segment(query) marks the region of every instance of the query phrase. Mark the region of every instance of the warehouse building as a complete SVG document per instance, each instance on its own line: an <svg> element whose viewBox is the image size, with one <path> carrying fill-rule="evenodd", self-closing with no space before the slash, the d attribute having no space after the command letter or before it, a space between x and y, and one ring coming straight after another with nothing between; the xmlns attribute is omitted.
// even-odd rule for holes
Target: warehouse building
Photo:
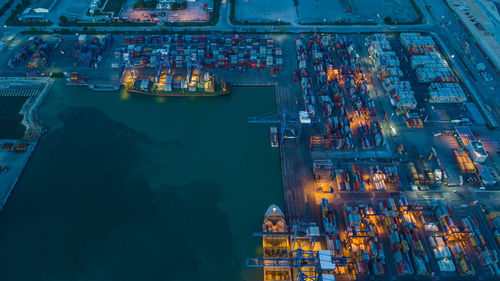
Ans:
<svg viewBox="0 0 500 281"><path fill-rule="evenodd" d="M57 3L58 0L38 0L30 5L30 7L26 8L18 17L19 20L24 21L44 21L45 19L45 15L49 13Z"/></svg>

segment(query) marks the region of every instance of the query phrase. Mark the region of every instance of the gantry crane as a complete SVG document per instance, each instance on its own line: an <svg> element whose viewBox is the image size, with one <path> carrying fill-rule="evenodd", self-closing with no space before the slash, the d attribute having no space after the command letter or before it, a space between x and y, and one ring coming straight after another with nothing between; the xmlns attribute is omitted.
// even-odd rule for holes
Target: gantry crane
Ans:
<svg viewBox="0 0 500 281"><path fill-rule="evenodd" d="M132 81L137 78L137 75L136 70L134 66L130 61L130 59L128 55L124 55L122 58L122 60L120 66L120 77L119 79L120 83L123 82L123 78L125 77L127 71L129 72L130 78Z"/></svg>
<svg viewBox="0 0 500 281"><path fill-rule="evenodd" d="M312 118L308 116L307 112L302 111L298 114L289 110L285 108L278 112L274 112L265 114L260 116L252 117L248 118L248 123L273 124L278 124L280 127L280 143L282 143L285 138L294 138L298 141L300 137L302 124L306 124L311 125L318 122L317 118Z"/></svg>
<svg viewBox="0 0 500 281"><path fill-rule="evenodd" d="M188 76L188 83L191 83L194 69L195 67L198 71L198 76L201 77L201 66L198 60L194 56L189 59L188 59L186 64Z"/></svg>
<svg viewBox="0 0 500 281"><path fill-rule="evenodd" d="M160 54L156 57L155 64L156 69L155 74L154 81L155 83L159 83L161 77L164 69L167 76L172 74L171 59L169 53L169 49L167 48L166 50L162 50Z"/></svg>

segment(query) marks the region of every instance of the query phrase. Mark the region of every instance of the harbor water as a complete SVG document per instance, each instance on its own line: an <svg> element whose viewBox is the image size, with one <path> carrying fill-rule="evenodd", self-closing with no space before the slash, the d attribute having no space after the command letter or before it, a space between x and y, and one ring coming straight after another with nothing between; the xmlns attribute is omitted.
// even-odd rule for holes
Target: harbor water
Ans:
<svg viewBox="0 0 500 281"><path fill-rule="evenodd" d="M23 116L19 112L26 101L28 97L20 97L8 96L6 97L0 97L0 139L20 139L24 136L25 128L21 123Z"/></svg>
<svg viewBox="0 0 500 281"><path fill-rule="evenodd" d="M85 88L67 88L60 79L54 85L40 109L40 118L49 131L42 139L0 216L0 280L171 280L175 281L204 280L261 280L261 270L245 268L245 258L260 256L261 240L251 233L261 231L263 215L267 207L273 203L283 206L279 151L270 147L269 125L247 124L247 117L275 111L274 88L256 87L234 87L231 96L212 98L160 98L132 95L122 92L94 92Z"/></svg>

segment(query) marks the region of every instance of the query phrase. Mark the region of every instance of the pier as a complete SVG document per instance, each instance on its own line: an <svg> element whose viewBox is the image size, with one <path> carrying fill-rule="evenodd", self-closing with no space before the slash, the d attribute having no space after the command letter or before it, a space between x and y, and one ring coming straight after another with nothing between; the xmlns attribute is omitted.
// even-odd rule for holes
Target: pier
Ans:
<svg viewBox="0 0 500 281"><path fill-rule="evenodd" d="M312 171L308 167L312 167L312 160L307 146L305 140L306 136L303 133L304 140L288 140L280 144L280 153L282 169L282 176L285 205L285 212L288 224L290 225L297 221L313 221L320 214L316 214L314 208L307 207L315 204L312 194L314 188ZM297 98L300 94L299 86L295 84L282 87L276 87L276 101L278 111L284 108L297 112L300 110L300 100Z"/></svg>

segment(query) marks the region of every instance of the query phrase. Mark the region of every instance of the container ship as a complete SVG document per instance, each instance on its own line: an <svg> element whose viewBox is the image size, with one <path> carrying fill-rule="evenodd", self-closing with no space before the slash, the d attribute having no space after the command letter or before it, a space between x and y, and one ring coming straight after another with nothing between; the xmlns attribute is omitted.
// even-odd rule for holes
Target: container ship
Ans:
<svg viewBox="0 0 500 281"><path fill-rule="evenodd" d="M278 206L273 204L266 210L263 226L263 258L273 258L280 257L287 258L289 255L290 244L288 231L286 226L285 217L283 213ZM270 265L263 268L264 274L264 281L279 280L291 280L291 268L283 265L269 264Z"/></svg>
<svg viewBox="0 0 500 281"><path fill-rule="evenodd" d="M221 80L221 83L216 83L214 76L206 73L204 77L203 81L197 82L196 81L190 82L183 80L173 80L173 76L167 76L164 83L153 83L148 79L139 80L134 82L133 86L127 90L127 92L153 96L167 96L190 97L206 97L225 96L230 94L229 84Z"/></svg>

